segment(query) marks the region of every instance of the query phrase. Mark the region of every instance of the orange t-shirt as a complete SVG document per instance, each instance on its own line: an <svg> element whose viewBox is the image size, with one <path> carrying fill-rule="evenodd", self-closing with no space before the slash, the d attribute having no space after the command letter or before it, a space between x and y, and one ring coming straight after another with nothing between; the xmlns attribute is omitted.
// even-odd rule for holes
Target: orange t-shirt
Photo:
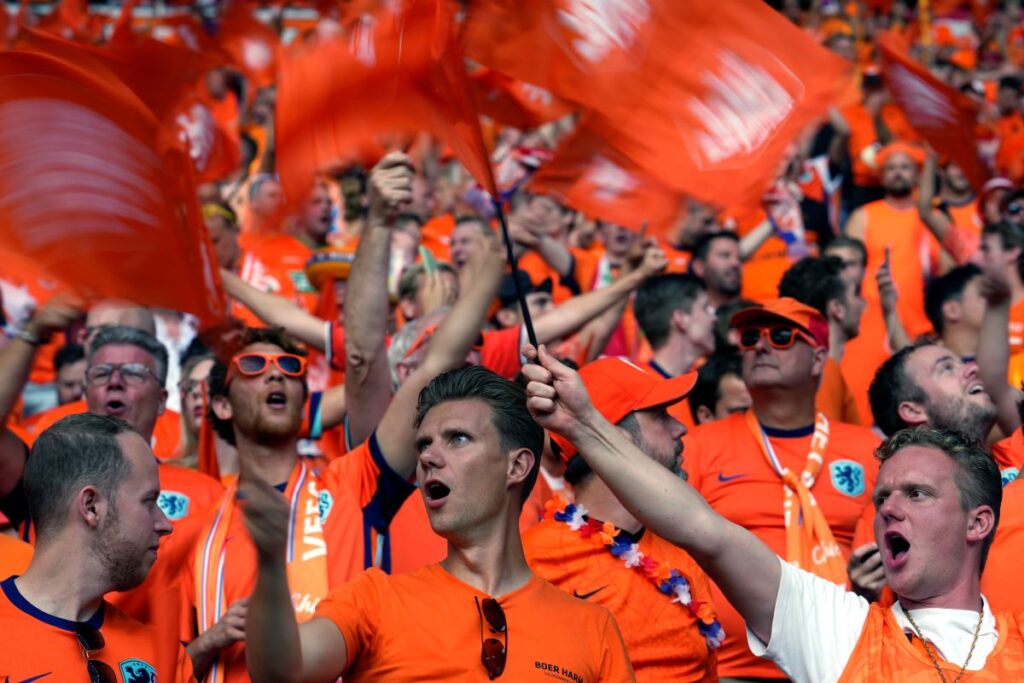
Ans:
<svg viewBox="0 0 1024 683"><path fill-rule="evenodd" d="M377 564L378 558L385 569L390 569L390 550L385 536L390 521L414 487L387 466L377 445L375 435L370 440L330 463L316 478L315 485L322 501L331 501L321 508L320 516L327 555L327 586L333 589L352 579L366 568ZM257 562L256 551L244 524L244 516L238 502L233 501L223 556L223 597L227 606L251 594L255 586ZM202 553L209 529L206 525L181 576L181 641L189 642L197 636L196 609L202 596L196 596L195 553ZM245 660L244 643L236 642L228 649L224 682L249 681ZM307 610L316 604L303 606ZM322 596L313 596L314 601Z"/></svg>
<svg viewBox="0 0 1024 683"><path fill-rule="evenodd" d="M500 376L511 380L518 374L522 366L521 361L521 347L525 334L523 326L517 326L499 330L486 330L482 333L483 343L481 350L481 366L491 370Z"/></svg>
<svg viewBox="0 0 1024 683"><path fill-rule="evenodd" d="M924 682L939 679L934 664L917 639L911 644L890 609L874 604L870 609L863 630L845 669L839 679L839 683L886 683L890 681ZM995 649L988 657L982 670L965 672L960 679L961 665L940 660L944 680L958 679L968 683L997 683L1024 679L1024 640L1018 619L1010 613L996 613L996 626L999 636Z"/></svg>
<svg viewBox="0 0 1024 683"><path fill-rule="evenodd" d="M171 459L177 456L181 434L180 414L169 409L157 418L152 437L151 444L152 449L157 458L161 461ZM55 407L42 413L32 427L31 434L33 438L37 436L62 418L71 415L88 412L88 408L84 399Z"/></svg>
<svg viewBox="0 0 1024 683"><path fill-rule="evenodd" d="M898 292L897 312L909 336L913 339L929 331L931 327L924 310L924 284L933 253L938 249L935 239L920 220L916 208L895 209L883 199L865 205L865 246L867 250L866 274L863 283L863 295L866 303L858 336L847 344L840 364L849 387L858 402L858 410L862 420L866 423L871 414L867 398L868 387L877 369L890 355L876 280L877 272L884 260L885 247L891 246L890 268L893 280Z"/></svg>
<svg viewBox="0 0 1024 683"><path fill-rule="evenodd" d="M320 603L316 615L334 622L344 638L348 657L345 683L386 680L392 683L411 681L487 681L487 674L480 659L482 620L475 601L491 597L450 575L439 565L432 565L409 575L390 576L373 569L332 593ZM569 596L536 575L526 585L498 599L507 620L507 661L502 678L518 683L532 681L568 683L634 681L634 677L618 626L606 608Z"/></svg>
<svg viewBox="0 0 1024 683"><path fill-rule="evenodd" d="M33 554L33 546L4 533L0 533L0 577L5 578L9 576L22 574L31 561Z"/></svg>
<svg viewBox="0 0 1024 683"><path fill-rule="evenodd" d="M292 235L278 233L262 235L245 232L240 239L240 245L246 254L254 256L255 260L243 257L241 270L239 276L255 288L280 296L312 313L316 310L317 292L306 276L305 267L314 250Z"/></svg>
<svg viewBox="0 0 1024 683"><path fill-rule="evenodd" d="M48 614L32 605L18 592L13 576L0 583L0 634L0 681L81 681L87 678L85 656L74 631L79 623ZM194 682L191 661L180 644L175 643L173 660L163 657L155 630L128 617L109 604L104 604L94 617L84 623L99 630L105 642L104 647L94 652L91 658L108 664L113 670L119 683L135 683L139 681Z"/></svg>
<svg viewBox="0 0 1024 683"><path fill-rule="evenodd" d="M1012 304L1009 317L1009 336L1010 352L1011 356L1024 352L1024 297L1022 299Z"/></svg>
<svg viewBox="0 0 1024 683"><path fill-rule="evenodd" d="M455 214L447 213L432 218L424 223L420 230L422 246L428 250L438 261L451 262L450 250L451 236L455 226Z"/></svg>
<svg viewBox="0 0 1024 683"><path fill-rule="evenodd" d="M826 357L820 384L816 396L816 409L824 413L829 419L850 424L861 424L859 412L856 400L842 374L838 363L830 357Z"/></svg>
<svg viewBox="0 0 1024 683"><path fill-rule="evenodd" d="M698 628L698 620L691 611L660 591L643 572L624 567L622 559L614 557L604 544L594 538L584 538L565 524L549 518L533 527L523 538L524 552L533 571L567 593L608 608L622 631L628 653L638 679L648 681L718 681L716 657ZM693 559L684 551L648 531L642 529L632 539L644 555L659 563L668 563L689 581L692 599L700 603L712 601L709 580Z"/></svg>
<svg viewBox="0 0 1024 683"><path fill-rule="evenodd" d="M991 445L991 453L1000 470L1004 487L1017 478L1024 467L1024 431L1020 427L1009 436Z"/></svg>
<svg viewBox="0 0 1024 683"><path fill-rule="evenodd" d="M786 533L783 515L784 497L783 485L763 454L742 413L702 425L685 437L684 460L690 483L719 514L752 532L781 557L786 554ZM828 443L821 472L811 490L845 557L849 556L858 523L871 502L878 467L873 454L880 439L867 428L830 421ZM748 650L743 619L717 588L713 586L713 599L727 638L718 655L719 674L724 677L751 677L784 678L783 673L768 661L756 657ZM807 460L813 428L788 432L769 431L769 441L783 466L802 473Z"/></svg>
<svg viewBox="0 0 1024 683"><path fill-rule="evenodd" d="M1020 585L1020 570L1021 560L1024 555L1024 483L1013 482L1004 486L999 523L981 580L982 593L988 600L993 612L1008 611L1019 612L1024 610L1024 593ZM1020 439L1019 429L1016 435Z"/></svg>

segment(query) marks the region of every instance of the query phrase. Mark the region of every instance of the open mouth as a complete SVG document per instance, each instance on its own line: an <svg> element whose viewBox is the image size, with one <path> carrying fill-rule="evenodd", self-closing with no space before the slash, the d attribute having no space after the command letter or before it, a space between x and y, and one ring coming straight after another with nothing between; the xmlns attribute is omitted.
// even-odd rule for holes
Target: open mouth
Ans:
<svg viewBox="0 0 1024 683"><path fill-rule="evenodd" d="M984 388L981 383L977 383L969 386L967 392L970 395L975 395L984 393Z"/></svg>
<svg viewBox="0 0 1024 683"><path fill-rule="evenodd" d="M431 481L426 483L423 489L427 503L432 507L437 507L447 498L450 493L449 487L442 483L437 481Z"/></svg>
<svg viewBox="0 0 1024 683"><path fill-rule="evenodd" d="M283 408L287 403L287 399L284 393L279 391L276 391L271 393L267 396L266 403L269 406L277 408Z"/></svg>
<svg viewBox="0 0 1024 683"><path fill-rule="evenodd" d="M112 416L120 416L124 414L126 410L126 404L120 400L114 399L109 401L105 404L106 414Z"/></svg>
<svg viewBox="0 0 1024 683"><path fill-rule="evenodd" d="M911 545L907 539L897 532L888 532L885 537L890 556L893 562L899 562L903 560L909 551Z"/></svg>

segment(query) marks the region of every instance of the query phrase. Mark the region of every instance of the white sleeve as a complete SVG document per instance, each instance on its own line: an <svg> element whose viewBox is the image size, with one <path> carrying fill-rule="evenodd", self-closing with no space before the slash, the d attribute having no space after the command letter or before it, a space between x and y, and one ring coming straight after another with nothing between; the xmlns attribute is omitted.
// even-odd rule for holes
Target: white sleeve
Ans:
<svg viewBox="0 0 1024 683"><path fill-rule="evenodd" d="M766 645L751 630L747 630L748 645L753 654L773 660L795 683L837 683L858 641L869 612L869 602L840 586L791 565L780 558L782 572L775 608L770 642Z"/></svg>

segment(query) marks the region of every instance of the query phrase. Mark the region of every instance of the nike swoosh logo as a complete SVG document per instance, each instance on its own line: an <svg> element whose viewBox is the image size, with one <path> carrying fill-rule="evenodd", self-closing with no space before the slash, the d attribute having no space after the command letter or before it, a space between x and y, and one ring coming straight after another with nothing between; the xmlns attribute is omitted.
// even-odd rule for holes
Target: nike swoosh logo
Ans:
<svg viewBox="0 0 1024 683"><path fill-rule="evenodd" d="M31 683L39 680L46 677L50 676L53 672L48 672L29 678L25 679L19 683ZM5 677L5 683L11 683L9 677Z"/></svg>
<svg viewBox="0 0 1024 683"><path fill-rule="evenodd" d="M574 597L582 600L586 600L593 596L608 586L606 585L598 588L588 593L582 594L575 590L573 592Z"/></svg>
<svg viewBox="0 0 1024 683"><path fill-rule="evenodd" d="M718 477L718 481L722 483L727 483L736 480L745 476L745 474L741 474L726 476L723 473L719 472Z"/></svg>

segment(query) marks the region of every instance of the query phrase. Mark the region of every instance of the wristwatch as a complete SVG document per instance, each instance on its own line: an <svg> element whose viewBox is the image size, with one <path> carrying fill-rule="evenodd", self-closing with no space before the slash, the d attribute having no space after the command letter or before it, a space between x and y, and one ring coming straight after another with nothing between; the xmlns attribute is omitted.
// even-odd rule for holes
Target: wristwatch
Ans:
<svg viewBox="0 0 1024 683"><path fill-rule="evenodd" d="M49 342L49 337L42 337L34 333L27 329L20 329L12 336L34 347L38 347Z"/></svg>

